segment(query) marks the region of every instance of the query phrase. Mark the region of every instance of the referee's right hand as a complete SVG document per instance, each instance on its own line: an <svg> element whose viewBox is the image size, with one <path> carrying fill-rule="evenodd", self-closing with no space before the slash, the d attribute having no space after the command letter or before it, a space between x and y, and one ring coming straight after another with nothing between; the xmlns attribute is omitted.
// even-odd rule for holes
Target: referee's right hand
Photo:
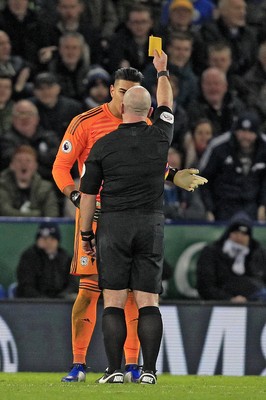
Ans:
<svg viewBox="0 0 266 400"><path fill-rule="evenodd" d="M156 49L155 51L154 49L154 57L153 62L155 69L156 67L157 72L166 71L167 69L167 62L168 58L166 53L162 50L162 52L160 56Z"/></svg>

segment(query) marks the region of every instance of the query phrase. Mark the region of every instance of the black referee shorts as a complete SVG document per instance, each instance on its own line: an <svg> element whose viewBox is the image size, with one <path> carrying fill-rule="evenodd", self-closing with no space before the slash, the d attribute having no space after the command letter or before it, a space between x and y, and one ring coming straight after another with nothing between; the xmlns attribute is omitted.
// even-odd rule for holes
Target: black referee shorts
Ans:
<svg viewBox="0 0 266 400"><path fill-rule="evenodd" d="M97 230L97 261L99 276L99 285L101 289L121 290L129 288L130 289L153 293L161 293L161 283L163 264L163 247L164 225L164 216L160 213L146 213L142 211L133 210L117 212L102 213L99 219Z"/></svg>

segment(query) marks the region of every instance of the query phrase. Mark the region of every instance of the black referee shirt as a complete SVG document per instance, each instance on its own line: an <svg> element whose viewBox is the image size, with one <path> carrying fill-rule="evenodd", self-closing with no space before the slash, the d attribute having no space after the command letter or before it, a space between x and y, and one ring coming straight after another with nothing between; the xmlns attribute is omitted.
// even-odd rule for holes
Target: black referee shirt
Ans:
<svg viewBox="0 0 266 400"><path fill-rule="evenodd" d="M154 122L151 127L144 122L121 124L118 129L99 139L94 145L85 164L85 172L82 177L80 189L83 193L90 194L98 194L103 180L103 187L101 191L101 206L102 212L119 211L130 209L143 209L153 211L162 211L164 184L164 177L168 153L168 149L172 140L174 116L168 107L162 106L156 109L154 117Z"/></svg>

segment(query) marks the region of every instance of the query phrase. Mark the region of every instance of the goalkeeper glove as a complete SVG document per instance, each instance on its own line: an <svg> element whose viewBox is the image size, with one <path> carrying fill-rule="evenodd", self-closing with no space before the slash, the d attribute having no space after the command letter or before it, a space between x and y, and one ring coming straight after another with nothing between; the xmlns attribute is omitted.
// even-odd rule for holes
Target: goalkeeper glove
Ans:
<svg viewBox="0 0 266 400"><path fill-rule="evenodd" d="M196 174L200 173L198 169L190 168L189 169L185 169L177 171L175 175L174 174L173 182L175 185L180 187L188 191L194 191L194 189L198 188L199 185L203 185L207 183L208 181L207 179L199 175Z"/></svg>
<svg viewBox="0 0 266 400"><path fill-rule="evenodd" d="M91 249L95 246L95 236L93 231L91 230L89 231L80 231L81 236L81 240L84 242L88 242Z"/></svg>
<svg viewBox="0 0 266 400"><path fill-rule="evenodd" d="M74 190L70 193L70 197L69 197L72 203L78 208L80 208L80 204L81 194L78 190Z"/></svg>

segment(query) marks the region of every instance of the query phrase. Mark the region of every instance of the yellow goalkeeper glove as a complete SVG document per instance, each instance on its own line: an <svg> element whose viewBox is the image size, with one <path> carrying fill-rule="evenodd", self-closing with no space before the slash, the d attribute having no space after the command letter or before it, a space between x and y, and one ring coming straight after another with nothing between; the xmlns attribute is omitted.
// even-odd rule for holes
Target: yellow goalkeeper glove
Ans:
<svg viewBox="0 0 266 400"><path fill-rule="evenodd" d="M177 186L188 191L193 191L199 186L207 183L208 181L207 179L199 175L199 169L190 168L188 169L184 169L177 171L173 179L173 183Z"/></svg>

